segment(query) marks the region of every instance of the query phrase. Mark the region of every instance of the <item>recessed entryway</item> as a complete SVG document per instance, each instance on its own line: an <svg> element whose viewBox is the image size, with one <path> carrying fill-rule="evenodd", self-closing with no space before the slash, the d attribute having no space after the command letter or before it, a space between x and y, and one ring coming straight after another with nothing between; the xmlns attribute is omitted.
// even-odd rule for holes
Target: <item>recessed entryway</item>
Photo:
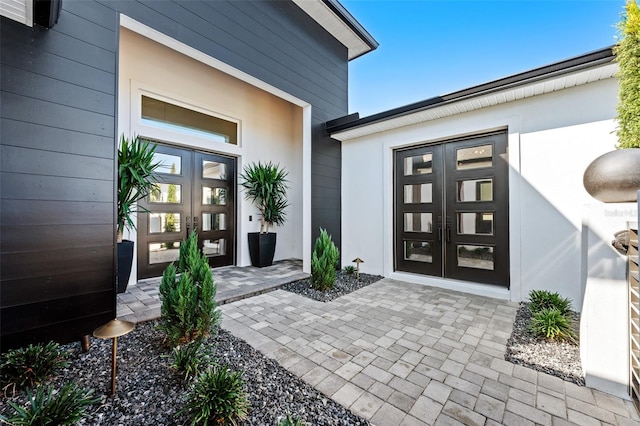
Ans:
<svg viewBox="0 0 640 426"><path fill-rule="evenodd" d="M508 191L507 136L505 132L444 142L395 151L395 270L509 287Z"/></svg>
<svg viewBox="0 0 640 426"><path fill-rule="evenodd" d="M235 263L236 240L235 235L236 159L232 157L166 145L158 143L154 160L161 163L157 173L158 183L155 191L139 203L137 245L138 249L138 278L144 278L160 276L169 264L178 259L180 245L193 229L197 232L199 245L212 267L231 265Z"/></svg>

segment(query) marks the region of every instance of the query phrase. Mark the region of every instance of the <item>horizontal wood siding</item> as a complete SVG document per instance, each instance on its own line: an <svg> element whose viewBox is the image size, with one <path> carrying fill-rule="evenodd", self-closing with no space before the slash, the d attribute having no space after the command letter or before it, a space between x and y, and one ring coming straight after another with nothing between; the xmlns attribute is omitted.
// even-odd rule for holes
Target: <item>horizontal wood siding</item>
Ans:
<svg viewBox="0 0 640 426"><path fill-rule="evenodd" d="M118 16L119 12L301 99L312 105L312 221L314 239L320 226L327 229L339 245L340 239L340 145L325 135L324 122L347 114L348 50L290 1L223 1L85 0L64 2L58 25L49 30L39 27L30 28L2 17L0 24L1 94L0 241L0 313L3 349L25 342L54 337L60 341L76 339L115 316L114 269L114 218L115 128Z"/></svg>
<svg viewBox="0 0 640 426"><path fill-rule="evenodd" d="M0 319L3 350L28 343L52 339L65 342L79 339L115 316L114 263L115 83L117 32L116 11L102 8L103 20L111 23L109 27L97 27L95 23L72 11L74 4L87 2L63 2L63 10L57 25L49 30L36 26L32 28L4 19L0 23L1 57L0 158ZM94 17L95 10L81 6Z"/></svg>

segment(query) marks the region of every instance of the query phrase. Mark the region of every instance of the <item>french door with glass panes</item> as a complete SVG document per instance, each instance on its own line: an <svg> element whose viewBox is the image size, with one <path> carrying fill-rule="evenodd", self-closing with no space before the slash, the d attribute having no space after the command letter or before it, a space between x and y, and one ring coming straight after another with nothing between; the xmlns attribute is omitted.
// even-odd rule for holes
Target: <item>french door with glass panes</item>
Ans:
<svg viewBox="0 0 640 426"><path fill-rule="evenodd" d="M138 265L138 278L161 276L168 264L178 259L180 244L193 230L197 233L199 246L207 257L212 267L235 264L235 177L236 171L235 158L159 144L158 143L154 160L162 164L158 169L156 190L139 203L137 243Z"/></svg>
<svg viewBox="0 0 640 426"><path fill-rule="evenodd" d="M507 138L505 132L395 151L395 270L509 287L508 182Z"/></svg>

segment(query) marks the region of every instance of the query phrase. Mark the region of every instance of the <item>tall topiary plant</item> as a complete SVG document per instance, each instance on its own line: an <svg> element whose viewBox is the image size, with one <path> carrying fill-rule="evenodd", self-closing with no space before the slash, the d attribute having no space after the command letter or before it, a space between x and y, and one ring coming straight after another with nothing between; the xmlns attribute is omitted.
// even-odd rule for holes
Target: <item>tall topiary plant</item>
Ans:
<svg viewBox="0 0 640 426"><path fill-rule="evenodd" d="M247 165L241 175L242 181L241 185L245 188L245 198L255 203L260 210L261 216L261 220L260 233L269 233L269 226L285 224L286 210L288 203L286 196L287 184L287 178L288 173L278 165L271 163L263 163L260 162Z"/></svg>
<svg viewBox="0 0 640 426"><path fill-rule="evenodd" d="M619 101L617 107L618 128L617 132L619 148L640 148L640 10L636 0L628 0L621 21L617 24L620 38L614 50L619 68L618 74L619 86Z"/></svg>
<svg viewBox="0 0 640 426"><path fill-rule="evenodd" d="M334 287L336 270L339 258L339 251L333 242L330 235L324 229L320 228L320 234L315 243L311 263L311 281L313 288L323 291L329 290Z"/></svg>
<svg viewBox="0 0 640 426"><path fill-rule="evenodd" d="M174 346L192 341L200 340L217 331L220 320L220 312L217 308L215 297L217 291L206 256L198 249L198 236L193 231L180 247L178 267L171 263L164 272L160 286L161 310L161 316L159 328L166 333L169 345Z"/></svg>

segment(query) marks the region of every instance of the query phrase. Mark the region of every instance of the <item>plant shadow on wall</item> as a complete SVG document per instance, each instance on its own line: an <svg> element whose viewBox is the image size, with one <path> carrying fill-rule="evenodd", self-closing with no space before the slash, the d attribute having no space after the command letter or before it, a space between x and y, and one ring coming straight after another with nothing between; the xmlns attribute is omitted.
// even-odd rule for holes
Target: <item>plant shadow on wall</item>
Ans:
<svg viewBox="0 0 640 426"><path fill-rule="evenodd" d="M245 191L245 198L253 202L260 211L260 232L254 232L248 233L248 244L252 266L259 267L271 266L275 255L276 239L276 233L270 233L269 228L275 225L281 226L285 223L286 215L286 209L289 205L286 194L288 188L286 179L288 172L271 162L267 163L258 162L247 165L240 176L242 180L241 184Z"/></svg>
<svg viewBox="0 0 640 426"><path fill-rule="evenodd" d="M581 386L585 385L584 377L581 366L579 344L579 329L580 315L571 310L571 299L561 297L558 293L534 290L530 292L529 297L530 303L522 302L518 310L511 335L507 343L505 360L552 375Z"/></svg>

